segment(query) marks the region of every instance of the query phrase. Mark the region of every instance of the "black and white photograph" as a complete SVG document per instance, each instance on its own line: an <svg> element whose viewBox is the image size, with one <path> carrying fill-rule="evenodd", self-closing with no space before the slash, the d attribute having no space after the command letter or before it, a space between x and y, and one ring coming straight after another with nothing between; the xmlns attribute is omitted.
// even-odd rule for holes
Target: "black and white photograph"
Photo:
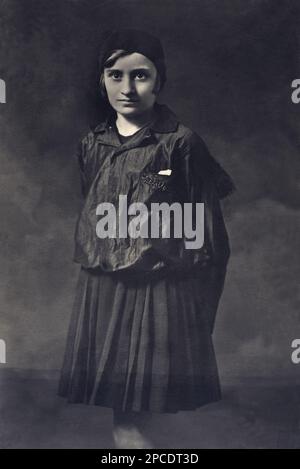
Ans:
<svg viewBox="0 0 300 469"><path fill-rule="evenodd" d="M300 74L300 3L292 0L0 0L0 204L1 208L0 371L0 449L94 449L103 451L103 463L130 462L117 459L128 450L145 450L160 463L186 462L199 464L197 449L300 449L300 357L299 244ZM165 459L157 458L163 448Z"/></svg>

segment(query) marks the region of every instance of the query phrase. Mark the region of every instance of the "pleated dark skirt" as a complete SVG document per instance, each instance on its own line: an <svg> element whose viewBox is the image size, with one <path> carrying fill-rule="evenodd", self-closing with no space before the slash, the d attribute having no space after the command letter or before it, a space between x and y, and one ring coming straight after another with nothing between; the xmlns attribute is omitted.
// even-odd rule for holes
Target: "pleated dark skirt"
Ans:
<svg viewBox="0 0 300 469"><path fill-rule="evenodd" d="M217 367L208 319L205 315L202 306L205 295L205 269L197 270L189 274L157 273L153 276L133 275L126 273L105 273L81 267L78 280L59 383L58 395L66 398L69 403L82 403L103 406L125 411L147 411L163 413L173 413L183 410L193 410L203 405L222 399Z"/></svg>

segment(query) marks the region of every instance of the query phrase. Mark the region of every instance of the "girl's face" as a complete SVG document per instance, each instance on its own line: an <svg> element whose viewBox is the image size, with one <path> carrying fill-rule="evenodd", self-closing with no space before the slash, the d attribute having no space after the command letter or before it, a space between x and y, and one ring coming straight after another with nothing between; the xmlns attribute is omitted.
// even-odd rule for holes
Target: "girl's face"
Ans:
<svg viewBox="0 0 300 469"><path fill-rule="evenodd" d="M132 116L140 114L152 108L156 100L156 96L153 92L157 76L157 69L151 60L139 53L134 53L118 58L112 67L104 69L104 82L109 102L116 112L125 116Z"/></svg>

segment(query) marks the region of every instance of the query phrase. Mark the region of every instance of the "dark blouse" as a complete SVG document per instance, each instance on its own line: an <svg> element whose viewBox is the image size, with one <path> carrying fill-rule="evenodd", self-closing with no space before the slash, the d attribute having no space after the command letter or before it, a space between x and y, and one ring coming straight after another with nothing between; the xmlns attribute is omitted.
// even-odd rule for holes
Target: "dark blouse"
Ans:
<svg viewBox="0 0 300 469"><path fill-rule="evenodd" d="M210 154L205 144L200 136L180 122L174 113L165 105L156 105L156 119L129 136L118 136L114 118L108 118L87 134L79 143L76 154L79 164L84 202L76 224L74 260L87 268L99 268L110 273L123 270L156 271L171 265L181 269L208 262L215 265L226 265L230 251L228 239L219 201L233 191L234 186L230 177ZM104 204L112 204L115 208L115 226L119 229L119 219L122 208L120 204L120 195L126 196L126 205L142 203L148 208L152 208L152 204L165 202L169 204L190 202L194 204L200 202L205 204L204 243L202 247L188 249L186 234L180 238L155 236L143 237L119 236L119 232L114 236L99 237L97 230L103 221L98 219ZM150 227L153 220L151 209L145 223ZM160 170L172 169L170 175L159 174ZM160 216L157 222L160 226L162 221ZM130 215L126 213L128 222Z"/></svg>

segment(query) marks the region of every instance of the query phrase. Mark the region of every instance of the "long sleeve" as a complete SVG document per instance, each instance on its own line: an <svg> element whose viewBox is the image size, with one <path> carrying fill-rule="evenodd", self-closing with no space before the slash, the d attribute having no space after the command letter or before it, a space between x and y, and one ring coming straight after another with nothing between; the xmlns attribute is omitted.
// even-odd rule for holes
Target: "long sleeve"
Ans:
<svg viewBox="0 0 300 469"><path fill-rule="evenodd" d="M182 140L179 149L183 161L185 166L184 171L186 175L190 193L194 197L202 181L210 179L214 182L219 199L222 199L233 193L236 189L235 185L232 179L228 174L210 153L204 141L196 132L190 131Z"/></svg>
<svg viewBox="0 0 300 469"><path fill-rule="evenodd" d="M230 255L230 246L228 236L216 187L214 184L209 183L204 185L203 196L206 213L206 221L209 225L207 231L211 247L212 257L212 261L208 266L206 270L206 282L205 301L203 307L206 315L209 321L211 332L213 332L217 310L224 286L228 263Z"/></svg>
<svg viewBox="0 0 300 469"><path fill-rule="evenodd" d="M179 150L178 172L181 174L180 190L185 201L195 203L200 202L204 203L204 213L205 247L209 250L213 264L222 264L227 262L229 255L229 244L221 207L220 200L232 193L236 189L231 178L215 159L211 156L204 142L196 133L191 131L182 141Z"/></svg>
<svg viewBox="0 0 300 469"><path fill-rule="evenodd" d="M205 278L203 287L205 290L204 302L202 306L210 326L211 332L213 332L218 305L223 291L228 261L230 256L230 248L228 236L223 217L220 200L235 191L235 186L231 178L215 159L211 156L203 140L196 133L191 133L191 135L182 142L181 153L181 169L183 172L183 178L185 186L186 200L193 202L200 202L204 203L204 211L205 215L204 222L205 237L204 245L210 254L210 261L205 268Z"/></svg>
<svg viewBox="0 0 300 469"><path fill-rule="evenodd" d="M86 192L87 184L85 166L85 154L86 148L84 139L81 139L77 144L74 157L76 161L76 164L79 169L80 178L81 190L82 195L85 199L86 195Z"/></svg>

